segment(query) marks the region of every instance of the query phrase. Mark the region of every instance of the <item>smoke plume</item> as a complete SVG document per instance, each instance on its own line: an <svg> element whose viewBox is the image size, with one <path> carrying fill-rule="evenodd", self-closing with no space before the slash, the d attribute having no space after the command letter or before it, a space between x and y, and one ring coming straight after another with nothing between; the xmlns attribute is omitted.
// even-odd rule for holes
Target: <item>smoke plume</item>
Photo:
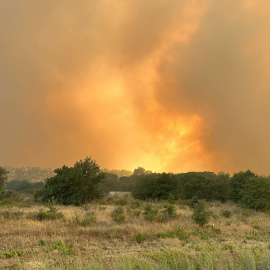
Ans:
<svg viewBox="0 0 270 270"><path fill-rule="evenodd" d="M156 171L167 171L180 172L193 170L234 171L250 169L260 173L270 174L268 163L270 156L270 126L268 118L270 114L270 74L269 49L270 4L268 0L196 0L192 1L182 0L95 1L51 0L47 1L19 0L1 0L0 5L0 14L2 22L0 26L0 165L55 167L74 164L75 161L91 155L102 168L119 168L132 169L138 165Z"/></svg>

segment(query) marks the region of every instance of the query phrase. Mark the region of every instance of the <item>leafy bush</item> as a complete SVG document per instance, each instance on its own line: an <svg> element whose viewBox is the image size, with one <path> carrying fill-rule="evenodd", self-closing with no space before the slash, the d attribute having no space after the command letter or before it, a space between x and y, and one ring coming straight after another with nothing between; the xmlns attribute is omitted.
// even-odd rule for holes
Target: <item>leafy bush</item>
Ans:
<svg viewBox="0 0 270 270"><path fill-rule="evenodd" d="M207 211L205 203L202 201L198 201L198 202L194 208L193 211L192 220L193 218L194 222L200 226L203 226L208 223L211 212Z"/></svg>
<svg viewBox="0 0 270 270"><path fill-rule="evenodd" d="M158 215L156 219L159 222L166 222L171 220L176 217L177 217L176 210L175 206L171 204L168 203L164 205L164 210L161 211Z"/></svg>
<svg viewBox="0 0 270 270"><path fill-rule="evenodd" d="M157 219L158 214L158 210L153 208L153 206L149 204L147 204L144 208L144 213L143 213L145 216L145 220L146 220L150 222L156 221Z"/></svg>

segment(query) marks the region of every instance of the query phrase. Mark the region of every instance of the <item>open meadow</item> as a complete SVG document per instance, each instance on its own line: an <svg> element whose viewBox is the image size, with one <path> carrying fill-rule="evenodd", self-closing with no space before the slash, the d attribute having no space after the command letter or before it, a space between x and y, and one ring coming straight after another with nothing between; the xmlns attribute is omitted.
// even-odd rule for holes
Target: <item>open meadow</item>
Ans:
<svg viewBox="0 0 270 270"><path fill-rule="evenodd" d="M208 224L202 227L195 224L192 218L192 208L185 201L177 201L172 204L165 202L145 202L128 198L119 199L113 198L104 198L95 202L78 207L70 206L33 204L1 205L0 210L0 269L144 269L270 269L270 213L257 212L237 207L235 204L228 203L212 202L207 203L207 207L210 213L210 218Z"/></svg>

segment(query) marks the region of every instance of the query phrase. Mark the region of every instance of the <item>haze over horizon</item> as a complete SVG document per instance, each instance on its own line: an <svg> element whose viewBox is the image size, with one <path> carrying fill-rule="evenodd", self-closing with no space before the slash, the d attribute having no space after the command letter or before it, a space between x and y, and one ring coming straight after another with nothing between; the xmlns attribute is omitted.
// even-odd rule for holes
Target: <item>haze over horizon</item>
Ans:
<svg viewBox="0 0 270 270"><path fill-rule="evenodd" d="M102 168L132 170L139 166L156 172L217 171L232 172L249 169L257 173L270 174L270 118L270 0L161 0L115 1L101 0L95 1L51 0L47 1L19 0L1 0L0 5L1 22L0 29L0 166L35 166L55 168L65 164L70 166L87 156L92 156Z"/></svg>

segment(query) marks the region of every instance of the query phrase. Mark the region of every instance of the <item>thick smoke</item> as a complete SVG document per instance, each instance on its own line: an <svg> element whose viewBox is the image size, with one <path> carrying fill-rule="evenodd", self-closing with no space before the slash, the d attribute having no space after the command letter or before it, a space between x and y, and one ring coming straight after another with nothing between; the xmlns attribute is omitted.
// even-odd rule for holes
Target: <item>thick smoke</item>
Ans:
<svg viewBox="0 0 270 270"><path fill-rule="evenodd" d="M131 169L139 165L157 171L218 170L231 171L251 169L261 173L270 173L267 162L270 157L269 144L270 127L267 117L270 113L269 70L269 43L270 5L267 0L253 1L204 0L200 1L175 0L119 1L76 1L70 0L62 1L2 0L0 4L0 15L3 22L0 26L0 140L0 165L57 167L65 164L70 165L90 154L102 167Z"/></svg>

